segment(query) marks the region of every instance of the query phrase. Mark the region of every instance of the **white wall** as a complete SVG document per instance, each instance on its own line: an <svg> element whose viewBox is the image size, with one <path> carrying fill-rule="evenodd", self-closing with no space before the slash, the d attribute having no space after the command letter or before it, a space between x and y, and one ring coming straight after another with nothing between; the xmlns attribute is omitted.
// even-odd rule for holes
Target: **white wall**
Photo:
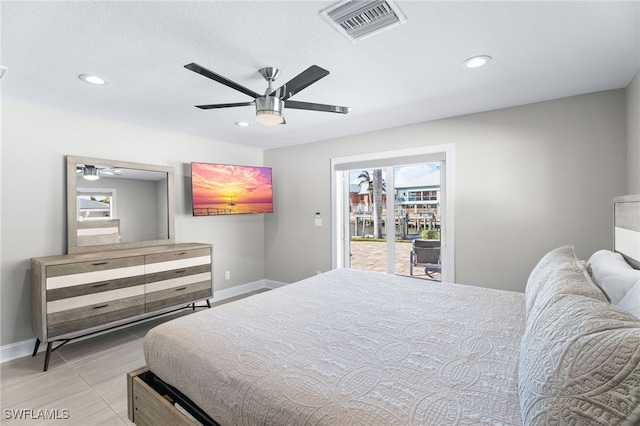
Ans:
<svg viewBox="0 0 640 426"><path fill-rule="evenodd" d="M192 217L189 195L190 191L190 163L194 161L257 165L262 165L263 151L220 142L77 114L6 98L2 98L1 206L1 265L0 296L1 345L32 339L31 322L30 257L66 254L65 154L173 166L175 171L176 231L176 242L201 242L214 244L214 291L264 279L264 215L248 215L217 217ZM230 270L232 279L225 282L224 270Z"/></svg>
<svg viewBox="0 0 640 426"><path fill-rule="evenodd" d="M331 268L330 210L330 158L435 144L453 143L455 147L455 230L456 282L519 291L523 291L530 270L545 252L562 244L574 244L579 256L584 258L600 248L612 248L612 197L626 193L626 156L627 152L625 90L614 90L489 112L418 124L331 140L265 151L264 162L274 170L275 213L265 218L266 279L291 282ZM313 212L321 212L324 218L323 228L314 227Z"/></svg>
<svg viewBox="0 0 640 426"><path fill-rule="evenodd" d="M627 127L628 148L627 163L627 194L640 194L640 70L626 89Z"/></svg>

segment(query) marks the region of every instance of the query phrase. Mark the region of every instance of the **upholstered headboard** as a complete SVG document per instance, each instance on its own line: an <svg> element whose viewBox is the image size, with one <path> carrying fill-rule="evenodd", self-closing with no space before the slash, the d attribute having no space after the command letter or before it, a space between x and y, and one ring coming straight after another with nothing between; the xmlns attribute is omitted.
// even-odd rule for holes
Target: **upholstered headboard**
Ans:
<svg viewBox="0 0 640 426"><path fill-rule="evenodd" d="M622 254L625 258L627 262L635 268L640 270L640 194L636 195L627 195L614 198L614 250Z"/></svg>

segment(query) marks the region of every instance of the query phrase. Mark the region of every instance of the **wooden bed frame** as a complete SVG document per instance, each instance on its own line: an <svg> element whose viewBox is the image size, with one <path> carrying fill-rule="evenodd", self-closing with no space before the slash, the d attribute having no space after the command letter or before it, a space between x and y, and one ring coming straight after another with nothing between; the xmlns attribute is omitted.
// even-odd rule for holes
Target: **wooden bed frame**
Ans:
<svg viewBox="0 0 640 426"><path fill-rule="evenodd" d="M169 424L181 426L191 426L200 424L220 426L186 397L175 389L165 384L145 367L128 373L127 377L128 399L128 418L138 426L165 424ZM636 269L640 269L640 195L629 195L614 198L614 250L622 253L628 263Z"/></svg>
<svg viewBox="0 0 640 426"><path fill-rule="evenodd" d="M163 424L168 424L178 426L191 426L195 425L220 426L185 396L175 389L159 380L146 366L128 373L127 380L128 419L138 426L155 426ZM181 411L179 407L184 407Z"/></svg>

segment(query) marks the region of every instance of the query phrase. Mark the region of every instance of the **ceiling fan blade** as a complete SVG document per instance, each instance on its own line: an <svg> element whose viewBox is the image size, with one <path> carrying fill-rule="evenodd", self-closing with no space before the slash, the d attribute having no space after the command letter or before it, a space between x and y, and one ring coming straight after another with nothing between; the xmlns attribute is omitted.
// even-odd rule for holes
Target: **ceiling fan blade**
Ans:
<svg viewBox="0 0 640 426"><path fill-rule="evenodd" d="M313 65L271 93L273 97L277 92L282 100L286 100L293 96L312 84L329 74L329 71L315 65Z"/></svg>
<svg viewBox="0 0 640 426"><path fill-rule="evenodd" d="M284 106L286 108L308 110L346 114L350 112L351 108L349 107L321 104L305 102L294 101L286 100Z"/></svg>
<svg viewBox="0 0 640 426"><path fill-rule="evenodd" d="M195 63L191 63L183 66L188 69L220 83L250 96L254 98L260 97L261 95L247 88L205 68Z"/></svg>
<svg viewBox="0 0 640 426"><path fill-rule="evenodd" d="M226 108L230 107L249 106L254 105L254 102L243 102L241 103L232 103L220 104L200 105L196 105L197 108L204 109L211 109Z"/></svg>

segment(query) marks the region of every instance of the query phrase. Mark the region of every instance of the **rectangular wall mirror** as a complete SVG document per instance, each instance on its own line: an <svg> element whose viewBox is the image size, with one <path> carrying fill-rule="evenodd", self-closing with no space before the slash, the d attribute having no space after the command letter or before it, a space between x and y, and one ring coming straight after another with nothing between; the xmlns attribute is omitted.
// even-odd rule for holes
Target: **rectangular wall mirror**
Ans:
<svg viewBox="0 0 640 426"><path fill-rule="evenodd" d="M67 206L68 254L153 246L172 244L175 242L174 230L173 177L174 173L172 167L67 155L66 159L67 169Z"/></svg>

